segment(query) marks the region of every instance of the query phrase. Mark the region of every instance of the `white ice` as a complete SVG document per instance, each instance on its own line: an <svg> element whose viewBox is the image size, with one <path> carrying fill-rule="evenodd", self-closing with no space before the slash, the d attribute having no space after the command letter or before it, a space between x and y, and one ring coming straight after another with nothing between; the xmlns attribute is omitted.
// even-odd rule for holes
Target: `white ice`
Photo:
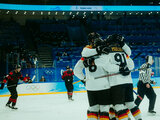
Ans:
<svg viewBox="0 0 160 120"><path fill-rule="evenodd" d="M8 97L0 97L0 120L86 120L86 113L88 106L88 102L86 93L74 93L74 101L68 101L67 99L67 95L65 94L57 94L45 95L25 96L20 96L18 97L17 106L20 109L16 110L12 110L8 108L5 107L6 102L8 101ZM155 90L157 95L157 99L155 107L155 111L158 113L154 116L148 116L147 112L148 108L148 99L145 97L140 106L141 112L142 110L143 120L160 120L160 105L159 100L160 102L160 97L159 92L160 94L160 89L158 88L156 89ZM134 120L134 118L131 119Z"/></svg>

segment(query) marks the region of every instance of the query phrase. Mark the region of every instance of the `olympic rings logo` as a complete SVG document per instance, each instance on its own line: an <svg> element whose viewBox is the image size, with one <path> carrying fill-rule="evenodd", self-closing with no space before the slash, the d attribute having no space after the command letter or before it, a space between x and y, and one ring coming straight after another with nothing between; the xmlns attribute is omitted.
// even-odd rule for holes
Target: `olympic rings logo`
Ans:
<svg viewBox="0 0 160 120"><path fill-rule="evenodd" d="M40 88L40 86L38 85L27 85L26 88L26 90L38 91Z"/></svg>
<svg viewBox="0 0 160 120"><path fill-rule="evenodd" d="M51 75L55 73L51 70L45 70L46 75L47 74L50 74Z"/></svg>

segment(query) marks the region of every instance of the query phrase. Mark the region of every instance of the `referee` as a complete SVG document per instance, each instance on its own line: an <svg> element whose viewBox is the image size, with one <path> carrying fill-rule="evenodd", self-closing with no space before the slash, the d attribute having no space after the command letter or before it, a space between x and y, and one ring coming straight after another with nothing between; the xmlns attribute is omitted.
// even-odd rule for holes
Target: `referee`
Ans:
<svg viewBox="0 0 160 120"><path fill-rule="evenodd" d="M157 113L154 110L155 103L156 99L156 94L153 89L151 85L151 84L155 84L153 85L157 84L149 78L151 78L152 70L150 66L152 65L154 61L153 60L152 56L146 56L145 61L146 59L146 63L145 63L140 67L144 70L141 70L139 73L139 80L137 88L138 86L138 93L143 99L145 94L149 100L149 107L148 112L154 115ZM137 97L135 101L135 103L138 107L139 105L140 104L142 100L138 97Z"/></svg>

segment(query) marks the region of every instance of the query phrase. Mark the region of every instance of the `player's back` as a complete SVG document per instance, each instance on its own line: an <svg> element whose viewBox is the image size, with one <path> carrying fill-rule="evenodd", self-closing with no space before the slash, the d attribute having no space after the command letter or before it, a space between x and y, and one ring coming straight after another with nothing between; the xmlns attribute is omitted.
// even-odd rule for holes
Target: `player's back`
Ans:
<svg viewBox="0 0 160 120"><path fill-rule="evenodd" d="M133 69L134 64L132 64L130 60L132 60L122 51L116 51L109 53L110 58L110 62L113 64L119 65L119 66L123 64L123 65L127 65L127 66L130 70ZM113 86L124 84L128 83L132 83L131 74L127 75L129 76L124 76L120 74L118 75L117 75L109 77L110 85Z"/></svg>
<svg viewBox="0 0 160 120"><path fill-rule="evenodd" d="M97 90L95 91L109 89L110 88L108 80L108 78L104 78L94 79L94 78L108 74L105 70L104 72L104 70L101 66L97 66L97 68L95 72L91 72L90 73L89 68L85 68L86 78L87 79L86 82L86 86L87 90L93 91Z"/></svg>

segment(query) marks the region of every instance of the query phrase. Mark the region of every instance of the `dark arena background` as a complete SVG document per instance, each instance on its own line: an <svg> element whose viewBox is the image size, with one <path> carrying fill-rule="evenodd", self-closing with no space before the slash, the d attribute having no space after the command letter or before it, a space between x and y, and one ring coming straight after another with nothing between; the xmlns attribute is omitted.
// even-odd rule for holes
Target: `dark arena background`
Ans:
<svg viewBox="0 0 160 120"><path fill-rule="evenodd" d="M156 116L147 116L147 110L146 112L148 102L146 97L141 106L140 106L144 120L160 120L160 103L158 103L160 92L160 0L122 0L124 1L116 0L0 0L0 77L0 82L12 69L13 71L15 65L20 64L22 68L21 71L24 77L27 73L34 82L30 84L25 84L21 82L18 86L19 100L18 106L21 108L14 114L10 114L11 110L7 110L3 108L8 98L9 92L5 84L4 90L0 90L0 111L2 120L12 120L9 118L20 120L20 116L29 116L23 119L26 120L33 120L37 119L41 120L45 119L50 120L82 120L87 119L86 114L86 110L88 106L85 86L79 80L75 75L74 78L74 95L75 101L72 103L66 101L66 94L60 94L62 93L66 93L64 82L61 77L63 72L68 65L73 69L78 60L81 58L81 53L84 47L89 44L86 36L91 32L98 32L104 40L109 35L116 34L120 34L124 36L126 42L132 51L131 58L134 58L135 68L139 68L145 61L145 57L149 55L153 56L154 62L152 69L155 75L150 78L158 84L153 85L157 95L157 101L155 109L157 112ZM132 74L134 89L137 87L139 72L132 72ZM62 116L58 116L61 114L65 114ZM40 95L38 96L32 96L34 95ZM42 113L44 115L38 115Z"/></svg>

